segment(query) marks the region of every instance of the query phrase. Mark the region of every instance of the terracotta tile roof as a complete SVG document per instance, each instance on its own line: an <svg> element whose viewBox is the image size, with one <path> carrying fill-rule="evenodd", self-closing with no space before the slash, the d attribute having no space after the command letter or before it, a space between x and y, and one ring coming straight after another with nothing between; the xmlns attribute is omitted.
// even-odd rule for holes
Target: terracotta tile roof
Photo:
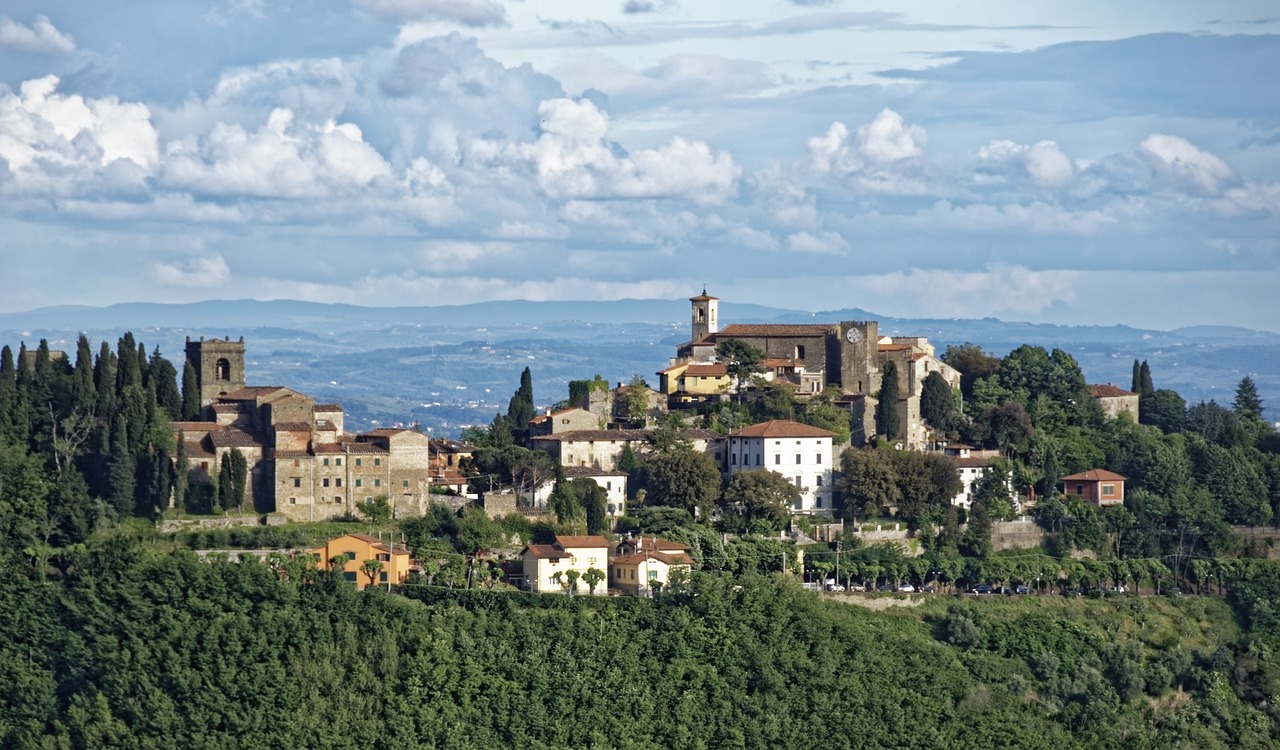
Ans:
<svg viewBox="0 0 1280 750"><path fill-rule="evenodd" d="M833 326L822 324L733 324L713 335L718 339L741 337L806 337L825 336L833 330Z"/></svg>
<svg viewBox="0 0 1280 750"><path fill-rule="evenodd" d="M290 450L288 451L278 450L273 453L276 459L282 459L305 458L309 460L313 458L312 454L305 450Z"/></svg>
<svg viewBox="0 0 1280 750"><path fill-rule="evenodd" d="M248 386L218 397L220 401L250 401L277 391L283 390L283 386Z"/></svg>
<svg viewBox="0 0 1280 750"><path fill-rule="evenodd" d="M343 407L339 404L334 403L332 404L318 404L314 407L317 412L336 412L343 413L344 411Z"/></svg>
<svg viewBox="0 0 1280 750"><path fill-rule="evenodd" d="M673 365L665 369L656 372L655 374L661 375L664 374L670 374L688 367L689 363L682 363Z"/></svg>
<svg viewBox="0 0 1280 750"><path fill-rule="evenodd" d="M878 344L878 351L882 352L899 351L904 351L913 349L914 347L908 344Z"/></svg>
<svg viewBox="0 0 1280 750"><path fill-rule="evenodd" d="M273 425L274 429L278 432L282 431L293 432L310 432L312 428L310 424L303 422L278 422Z"/></svg>
<svg viewBox="0 0 1280 750"><path fill-rule="evenodd" d="M337 444L341 449L335 452L344 452L354 454L377 454L388 455L389 451L385 448L372 443L358 442L345 442Z"/></svg>
<svg viewBox="0 0 1280 750"><path fill-rule="evenodd" d="M194 432L210 431L220 429L220 427L216 422L194 421L173 421L170 426L176 431Z"/></svg>
<svg viewBox="0 0 1280 750"><path fill-rule="evenodd" d="M717 376L728 376L728 365L724 364L694 364L688 366L684 373L685 376L696 376L700 377Z"/></svg>
<svg viewBox="0 0 1280 750"><path fill-rule="evenodd" d="M565 550L554 545L528 544L524 550L530 553L536 558L541 559L557 559L569 556Z"/></svg>
<svg viewBox="0 0 1280 750"><path fill-rule="evenodd" d="M638 551L650 551L676 553L674 552L688 552L690 548L686 545L676 542L656 537L639 537L639 538L623 540L618 546L619 551L624 547L632 548Z"/></svg>
<svg viewBox="0 0 1280 750"><path fill-rule="evenodd" d="M586 536L565 536L557 535L554 542L562 548L608 548L609 544L606 538L598 535Z"/></svg>
<svg viewBox="0 0 1280 750"><path fill-rule="evenodd" d="M759 437L763 438L772 437L780 438L785 437L797 437L830 438L834 437L835 433L816 427L788 420L771 420L746 427L736 432L730 432L730 437Z"/></svg>
<svg viewBox="0 0 1280 750"><path fill-rule="evenodd" d="M1116 473L1103 469L1092 469L1087 471L1063 477L1062 481L1125 481L1125 477Z"/></svg>
<svg viewBox="0 0 1280 750"><path fill-rule="evenodd" d="M603 442L614 441L642 441L652 434L653 430L633 429L622 429L620 430L580 430L564 432L556 435L537 436L531 439L537 441L572 442L595 441ZM687 439L717 439L723 436L710 430L702 429L691 429L680 433L681 437Z"/></svg>
<svg viewBox="0 0 1280 750"><path fill-rule="evenodd" d="M320 419L316 423L315 428L317 431L334 432L338 430L337 425L327 420Z"/></svg>
<svg viewBox="0 0 1280 750"><path fill-rule="evenodd" d="M340 455L346 452L343 444L337 443L318 443L312 446L312 450L316 455L325 454L336 454Z"/></svg>
<svg viewBox="0 0 1280 750"><path fill-rule="evenodd" d="M1094 398L1109 398L1138 396L1139 394L1128 391L1108 383L1109 384L1089 385L1091 393Z"/></svg>
<svg viewBox="0 0 1280 750"><path fill-rule="evenodd" d="M802 364L793 358L764 358L761 363L765 368L795 367Z"/></svg>
<svg viewBox="0 0 1280 750"><path fill-rule="evenodd" d="M200 457L211 457L216 455L205 446L203 439L198 441L184 441L187 455L189 459Z"/></svg>
<svg viewBox="0 0 1280 750"><path fill-rule="evenodd" d="M617 556L610 560L611 564L638 564L650 559L661 561L669 565L691 565L693 561L689 555L681 553L648 552Z"/></svg>
<svg viewBox="0 0 1280 750"><path fill-rule="evenodd" d="M263 448L263 443L249 433L242 430L227 428L210 432L209 438L215 448Z"/></svg>
<svg viewBox="0 0 1280 750"><path fill-rule="evenodd" d="M705 288L701 294L690 299L691 302L701 302L717 300L718 302L718 298L707 295Z"/></svg>
<svg viewBox="0 0 1280 750"><path fill-rule="evenodd" d="M991 457L957 457L951 457L958 467L963 468L982 468L990 466Z"/></svg>
<svg viewBox="0 0 1280 750"><path fill-rule="evenodd" d="M391 437L407 432L412 432L414 431L407 428L380 428L363 433L364 436Z"/></svg>

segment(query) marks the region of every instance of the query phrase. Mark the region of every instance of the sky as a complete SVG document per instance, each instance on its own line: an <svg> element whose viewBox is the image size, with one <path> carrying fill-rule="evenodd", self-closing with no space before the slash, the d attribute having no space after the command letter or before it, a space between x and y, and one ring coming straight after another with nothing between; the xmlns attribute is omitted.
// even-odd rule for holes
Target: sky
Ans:
<svg viewBox="0 0 1280 750"><path fill-rule="evenodd" d="M295 299L369 305L441 305L497 300L680 299L705 290L723 300L816 311L856 307L893 317L996 317L1008 320L1157 328L1220 323L1280 332L1280 8L1271 0L1054 1L646 0L131 0L102 4L54 0L5 0L0 13L0 312L52 306L229 299Z"/></svg>

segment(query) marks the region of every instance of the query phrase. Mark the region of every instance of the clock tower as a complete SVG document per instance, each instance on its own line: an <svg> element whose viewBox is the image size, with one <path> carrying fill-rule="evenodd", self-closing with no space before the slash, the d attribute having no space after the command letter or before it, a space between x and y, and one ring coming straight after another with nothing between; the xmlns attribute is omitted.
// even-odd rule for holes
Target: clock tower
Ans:
<svg viewBox="0 0 1280 750"><path fill-rule="evenodd" d="M836 346L838 351L840 383L844 393L862 395L873 393L879 388L876 358L878 337L878 323L874 321L843 321L837 326L838 336Z"/></svg>

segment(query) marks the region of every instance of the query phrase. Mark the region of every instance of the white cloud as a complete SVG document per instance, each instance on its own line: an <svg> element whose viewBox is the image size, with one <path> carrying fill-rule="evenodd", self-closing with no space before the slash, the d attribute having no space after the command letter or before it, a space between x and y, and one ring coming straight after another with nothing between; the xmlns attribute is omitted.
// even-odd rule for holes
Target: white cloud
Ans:
<svg viewBox="0 0 1280 750"><path fill-rule="evenodd" d="M870 161L882 164L918 156L923 153L923 148L927 141L927 135L923 127L912 125L905 125L902 116L890 109L886 108L880 112L872 122L858 129L855 141L860 154Z"/></svg>
<svg viewBox="0 0 1280 750"><path fill-rule="evenodd" d="M322 124L296 123L293 113L286 109L275 109L257 131L250 133L237 124L220 123L203 138L171 142L167 147L163 181L166 185L187 189L199 194L242 195L266 197L316 197L337 193L349 193L368 187L378 179L391 176L391 167L363 138L361 130L353 124L330 121ZM426 180L439 179L427 170Z"/></svg>
<svg viewBox="0 0 1280 750"><path fill-rule="evenodd" d="M116 182L138 183L158 162L158 136L150 121L150 111L144 104L122 103L115 98L87 99L78 95L63 95L57 91L59 80L56 75L25 81L16 95L0 84L0 158L7 162L16 185L21 191L67 193L84 181L97 177ZM114 168L118 162L129 162L132 167Z"/></svg>
<svg viewBox="0 0 1280 750"><path fill-rule="evenodd" d="M842 122L834 122L823 135L810 138L807 143L812 167L815 171L844 173L856 168L858 164L851 157L847 142L849 134L848 128Z"/></svg>
<svg viewBox="0 0 1280 750"><path fill-rule="evenodd" d="M934 230L947 230L1017 232L1030 232L1036 234L1088 235L1117 224L1119 220L1113 212L1094 209L1077 211L1038 201L1022 204L1009 204L995 205L979 203L964 205L953 205L949 200L939 200L929 208L916 211L914 218Z"/></svg>
<svg viewBox="0 0 1280 750"><path fill-rule="evenodd" d="M73 39L56 28L49 18L43 15L37 15L34 23L29 27L7 16L0 16L0 49L9 49L24 53L54 55L68 55L74 52L76 48Z"/></svg>
<svg viewBox="0 0 1280 750"><path fill-rule="evenodd" d="M1025 171L1034 184L1043 187L1060 187L1070 182L1076 174L1076 168L1071 158L1064 153L1056 142L1047 140L1041 141L1031 146L1018 144L1008 140L991 141L979 150L978 158L984 162L982 169L986 170L1006 164L1011 164Z"/></svg>
<svg viewBox="0 0 1280 750"><path fill-rule="evenodd" d="M885 311L898 309L904 300L911 300L912 311L903 310L901 314L921 314L920 305L926 306L929 316L946 317L974 317L996 315L1024 316L1045 310L1057 304L1074 301L1082 272L1070 270L1035 271L1019 265L997 264L980 271L961 271L945 269L912 269L908 271L857 277L853 285L868 297L861 303L867 307ZM920 299L920 290L929 290L925 300Z"/></svg>
<svg viewBox="0 0 1280 750"><path fill-rule="evenodd" d="M500 26L506 23L505 10L502 5L491 0L353 0L354 5L382 18L402 22L425 21L439 21L454 22L471 27Z"/></svg>
<svg viewBox="0 0 1280 750"><path fill-rule="evenodd" d="M848 244L840 234L828 231L812 233L806 231L796 233L787 237L787 246L789 250L800 253L816 255L842 255L848 250Z"/></svg>
<svg viewBox="0 0 1280 750"><path fill-rule="evenodd" d="M208 256L194 258L178 263L164 263L158 262L152 265L151 274L154 281L164 286L198 289L211 289L221 287L230 281L230 269L221 254L215 253Z"/></svg>
<svg viewBox="0 0 1280 750"><path fill-rule="evenodd" d="M542 102L537 112L541 118L539 138L532 143L512 146L504 152L532 164L539 186L554 198L656 198L683 197L699 203L711 203L724 200L735 192L740 170L727 152L713 152L707 144L678 137L657 149L641 149L628 154L618 154L605 139L609 128L609 117L588 100L553 99Z"/></svg>
<svg viewBox="0 0 1280 750"><path fill-rule="evenodd" d="M1235 180L1235 174L1226 163L1216 156L1200 149L1181 137L1157 133L1146 137L1139 146L1140 152L1162 173L1179 181L1191 183L1202 192L1209 194L1219 194L1224 184Z"/></svg>
<svg viewBox="0 0 1280 750"><path fill-rule="evenodd" d="M1250 181L1238 187L1228 189L1224 195L1224 200L1219 202L1220 210L1229 215L1237 215L1243 212L1263 212L1280 217L1280 183L1274 182L1263 183Z"/></svg>

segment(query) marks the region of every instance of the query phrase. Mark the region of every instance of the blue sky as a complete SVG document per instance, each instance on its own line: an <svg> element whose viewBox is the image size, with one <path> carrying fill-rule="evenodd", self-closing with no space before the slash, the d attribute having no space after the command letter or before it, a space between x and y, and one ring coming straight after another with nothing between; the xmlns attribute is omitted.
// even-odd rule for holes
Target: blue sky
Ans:
<svg viewBox="0 0 1280 750"><path fill-rule="evenodd" d="M434 305L501 299L682 298L706 289L722 299L812 310L858 307L902 317L968 317L1163 328L1212 322L1280 331L1280 12L1273 2L1027 2L869 4L852 0L264 0L136 0L99 6L61 0L9 0L0 10L0 267L7 281L0 311L55 305L244 298L285 298L373 305Z"/></svg>

